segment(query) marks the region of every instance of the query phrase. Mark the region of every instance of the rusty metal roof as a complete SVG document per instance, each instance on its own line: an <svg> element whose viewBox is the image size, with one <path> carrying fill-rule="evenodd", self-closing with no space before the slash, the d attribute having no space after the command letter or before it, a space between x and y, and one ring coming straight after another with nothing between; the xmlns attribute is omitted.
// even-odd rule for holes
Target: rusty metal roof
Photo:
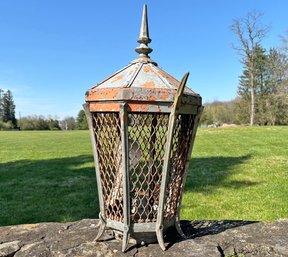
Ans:
<svg viewBox="0 0 288 257"><path fill-rule="evenodd" d="M153 50L148 45L151 41L149 34L147 12L147 7L144 5L140 31L140 35L137 41L140 45L134 50L140 55L127 66L102 81L91 88L86 94L86 101L108 101L123 100L140 101L173 102L174 97L180 82L160 68L158 67L157 63L152 60L149 55ZM190 96L191 100L195 103L201 102L201 97L190 89L187 86L184 91L184 95Z"/></svg>

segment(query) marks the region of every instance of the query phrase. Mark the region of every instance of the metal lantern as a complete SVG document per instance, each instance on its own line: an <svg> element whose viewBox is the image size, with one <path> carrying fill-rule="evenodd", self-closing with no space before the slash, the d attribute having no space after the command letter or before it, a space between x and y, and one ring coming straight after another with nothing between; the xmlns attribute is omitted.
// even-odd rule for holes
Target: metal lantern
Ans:
<svg viewBox="0 0 288 257"><path fill-rule="evenodd" d="M106 227L122 235L122 251L126 250L130 236L137 240L147 242L151 241L151 235L155 235L161 248L165 250L163 236L167 228L171 226L176 226L178 232L184 236L179 223L179 214L182 195L189 164L193 143L202 109L201 97L185 86L188 76L188 72L180 82L161 69L148 55L153 50L147 45L151 42L148 29L147 8L144 4L140 35L137 41L141 45L135 49L139 56L127 66L91 88L86 94L86 102L84 106L89 126L95 163L100 209L100 228L96 239L100 238Z"/></svg>

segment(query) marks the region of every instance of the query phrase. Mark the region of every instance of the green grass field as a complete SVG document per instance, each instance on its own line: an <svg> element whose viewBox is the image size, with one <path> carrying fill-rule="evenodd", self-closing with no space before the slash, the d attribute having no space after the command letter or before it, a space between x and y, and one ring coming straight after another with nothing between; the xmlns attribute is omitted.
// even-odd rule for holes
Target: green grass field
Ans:
<svg viewBox="0 0 288 257"><path fill-rule="evenodd" d="M192 159L190 163L190 174L187 179L186 188L182 204L181 219L236 219L265 221L288 217L288 127L241 127L237 128L199 129L195 143ZM5 132L1 131L0 136L0 225L57 221L61 222L98 217L98 206L96 185L92 153L89 135L87 131L63 131Z"/></svg>

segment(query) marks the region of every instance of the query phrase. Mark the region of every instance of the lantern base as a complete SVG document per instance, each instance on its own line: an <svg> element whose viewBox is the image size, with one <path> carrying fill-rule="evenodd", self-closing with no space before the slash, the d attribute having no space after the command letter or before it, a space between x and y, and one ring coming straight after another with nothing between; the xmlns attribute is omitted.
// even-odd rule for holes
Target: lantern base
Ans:
<svg viewBox="0 0 288 257"><path fill-rule="evenodd" d="M129 244L135 245L145 245L153 243L157 243L157 237L155 232L140 232L138 233L133 233L133 234L129 239ZM123 239L123 232L115 230L113 230L114 235L116 240L122 241Z"/></svg>
<svg viewBox="0 0 288 257"><path fill-rule="evenodd" d="M95 241L98 241L103 234L105 229L112 230L114 237L118 240L122 240L122 251L125 252L127 248L128 244L137 245L145 245L159 242L160 249L165 250L166 248L164 242L165 233L167 229L174 226L177 230L180 235L185 237L185 236L176 220L172 220L164 222L163 230L156 229L156 222L148 223L131 223L128 231L125 231L124 226L122 222L115 221L107 219L105 222L104 219L100 219L99 229L97 237L96 236Z"/></svg>

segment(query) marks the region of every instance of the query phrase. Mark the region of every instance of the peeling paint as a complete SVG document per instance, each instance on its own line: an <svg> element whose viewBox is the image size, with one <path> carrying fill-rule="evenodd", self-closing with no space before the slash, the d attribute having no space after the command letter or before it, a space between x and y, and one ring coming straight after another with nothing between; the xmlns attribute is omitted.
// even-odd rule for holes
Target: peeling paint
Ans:
<svg viewBox="0 0 288 257"><path fill-rule="evenodd" d="M146 87L155 87L155 83L153 82L145 82L144 85Z"/></svg>
<svg viewBox="0 0 288 257"><path fill-rule="evenodd" d="M112 111L119 112L120 110L120 103L116 102L100 102L96 103L90 103L89 108L91 112L107 112Z"/></svg>
<svg viewBox="0 0 288 257"><path fill-rule="evenodd" d="M148 110L148 106L147 104L139 103L129 103L128 105L131 112L147 112Z"/></svg>
<svg viewBox="0 0 288 257"><path fill-rule="evenodd" d="M169 98L169 93L167 92L163 92L159 95L159 99L164 100L168 98Z"/></svg>
<svg viewBox="0 0 288 257"><path fill-rule="evenodd" d="M114 88L110 89L103 89L91 90L88 96L86 96L86 101L89 101L105 99L113 99L117 98L119 92L119 88Z"/></svg>
<svg viewBox="0 0 288 257"><path fill-rule="evenodd" d="M153 95L152 94L149 98L149 101L156 101L156 97Z"/></svg>
<svg viewBox="0 0 288 257"><path fill-rule="evenodd" d="M132 101L133 102L138 101L148 103L156 103L161 104L173 103L180 82L153 63L149 61L142 63L139 58L139 62L136 61L130 64L101 82L97 84L97 86L90 89L86 95L86 101L92 103L90 102L121 101L128 102ZM201 103L201 97L188 88L185 88L183 96L184 101L183 104L190 104ZM107 111L106 104L103 110Z"/></svg>
<svg viewBox="0 0 288 257"><path fill-rule="evenodd" d="M121 75L115 76L111 82L112 83L116 82L123 78L124 76L122 73Z"/></svg>
<svg viewBox="0 0 288 257"><path fill-rule="evenodd" d="M151 67L147 65L145 65L143 69L143 70L145 73L150 72L152 72L153 71Z"/></svg>

